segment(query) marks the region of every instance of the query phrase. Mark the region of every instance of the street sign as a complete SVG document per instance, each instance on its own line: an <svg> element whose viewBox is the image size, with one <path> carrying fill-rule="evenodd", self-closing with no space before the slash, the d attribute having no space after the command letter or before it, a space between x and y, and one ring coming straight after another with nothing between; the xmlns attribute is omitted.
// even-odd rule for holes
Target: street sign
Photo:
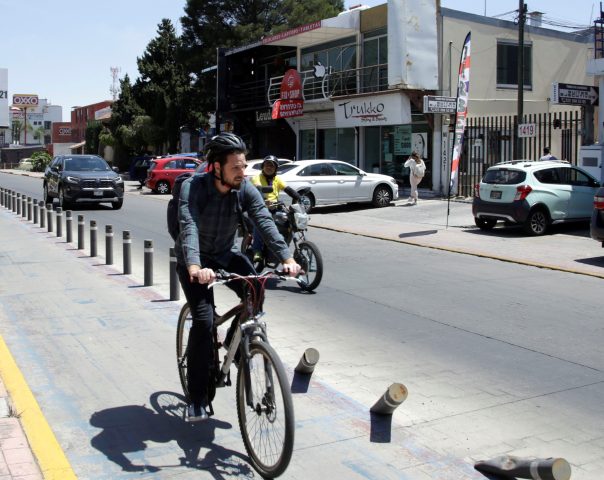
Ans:
<svg viewBox="0 0 604 480"><path fill-rule="evenodd" d="M551 102L555 104L560 104L581 106L598 105L599 93L598 87L583 85L569 84L556 82L552 84L552 89Z"/></svg>
<svg viewBox="0 0 604 480"><path fill-rule="evenodd" d="M518 127L518 137L520 138L524 138L535 137L536 135L536 124L519 124Z"/></svg>
<svg viewBox="0 0 604 480"><path fill-rule="evenodd" d="M423 113L432 113L451 114L455 114L457 109L457 97L437 96L423 96Z"/></svg>

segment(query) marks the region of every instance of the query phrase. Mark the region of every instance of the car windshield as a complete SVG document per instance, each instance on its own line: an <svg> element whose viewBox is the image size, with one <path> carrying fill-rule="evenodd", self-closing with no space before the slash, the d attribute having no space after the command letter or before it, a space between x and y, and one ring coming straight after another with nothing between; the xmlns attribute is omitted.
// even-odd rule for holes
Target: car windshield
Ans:
<svg viewBox="0 0 604 480"><path fill-rule="evenodd" d="M525 180L526 174L524 171L512 169L498 169L492 169L487 171L483 179L483 183L492 184L513 185L521 183Z"/></svg>
<svg viewBox="0 0 604 480"><path fill-rule="evenodd" d="M107 171L111 170L107 163L103 159L96 157L82 157L78 158L66 158L64 165L64 170L69 171Z"/></svg>

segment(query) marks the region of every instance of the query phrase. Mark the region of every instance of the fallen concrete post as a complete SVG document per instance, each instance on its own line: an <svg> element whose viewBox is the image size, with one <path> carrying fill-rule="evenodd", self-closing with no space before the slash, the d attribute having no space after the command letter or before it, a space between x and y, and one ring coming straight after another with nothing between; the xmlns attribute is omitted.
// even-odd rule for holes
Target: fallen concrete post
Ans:
<svg viewBox="0 0 604 480"><path fill-rule="evenodd" d="M298 364L294 371L298 373L309 374L313 372L315 367L319 360L320 356L319 351L313 348L307 348L303 354Z"/></svg>
<svg viewBox="0 0 604 480"><path fill-rule="evenodd" d="M402 383L393 383L373 406L371 407L370 412L379 414L388 415L392 414L395 409L407 398L408 392L407 388Z"/></svg>
<svg viewBox="0 0 604 480"><path fill-rule="evenodd" d="M571 476L571 468L569 464L564 458L529 459L505 455L488 460L475 463L475 469L483 473L488 473L497 475L507 478L522 478L536 480L569 480Z"/></svg>

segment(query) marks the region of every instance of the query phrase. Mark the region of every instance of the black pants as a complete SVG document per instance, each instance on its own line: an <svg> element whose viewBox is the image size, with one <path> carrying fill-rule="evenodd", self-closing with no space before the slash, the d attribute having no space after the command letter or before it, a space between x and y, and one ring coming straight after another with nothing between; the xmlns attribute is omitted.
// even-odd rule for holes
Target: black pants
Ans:
<svg viewBox="0 0 604 480"><path fill-rule="evenodd" d="M209 378L209 372L214 350L212 333L213 317L213 291L205 284L191 283L187 269L184 265L178 263L176 268L182 288L190 308L193 320L188 339L187 360L187 377L190 399L193 403L202 403L207 405L207 389ZM205 262L203 267L215 270L221 268L229 272L244 275L256 274L249 259L237 251L227 266L223 266L211 261ZM243 295L243 287L241 282L231 282L227 284L241 299Z"/></svg>

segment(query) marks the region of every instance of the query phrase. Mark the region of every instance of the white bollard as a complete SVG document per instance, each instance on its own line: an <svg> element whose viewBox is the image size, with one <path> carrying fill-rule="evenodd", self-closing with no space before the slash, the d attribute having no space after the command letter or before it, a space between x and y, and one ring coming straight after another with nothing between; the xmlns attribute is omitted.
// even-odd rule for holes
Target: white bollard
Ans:
<svg viewBox="0 0 604 480"><path fill-rule="evenodd" d="M389 415L408 397L408 390L402 383L393 383L373 406L371 407L370 412L380 414Z"/></svg>
<svg viewBox="0 0 604 480"><path fill-rule="evenodd" d="M298 364L295 369L295 373L309 374L313 372L315 367L319 360L320 356L319 351L313 348L307 348L303 354Z"/></svg>

